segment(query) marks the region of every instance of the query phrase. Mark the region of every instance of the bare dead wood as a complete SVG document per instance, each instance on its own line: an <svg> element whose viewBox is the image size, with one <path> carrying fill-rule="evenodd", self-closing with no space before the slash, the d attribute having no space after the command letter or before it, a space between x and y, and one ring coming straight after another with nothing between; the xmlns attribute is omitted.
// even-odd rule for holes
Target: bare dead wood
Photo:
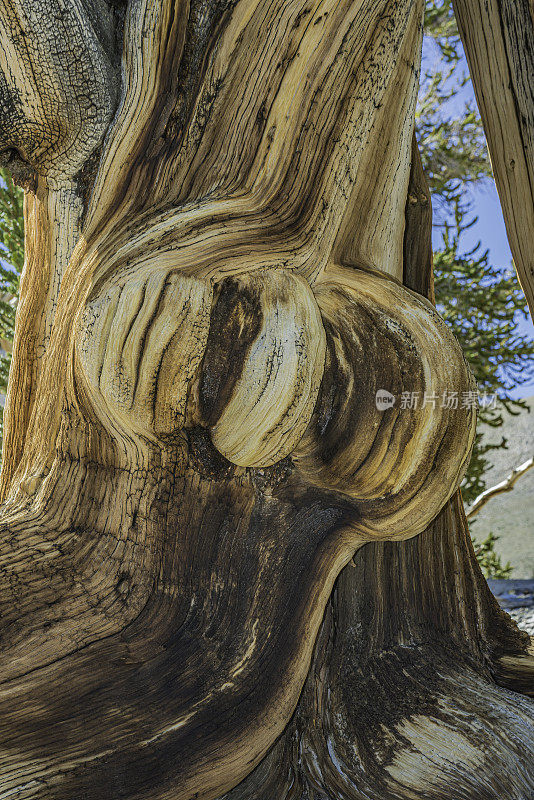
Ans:
<svg viewBox="0 0 534 800"><path fill-rule="evenodd" d="M515 484L528 470L534 466L534 458L530 458L517 467L513 469L511 473L502 481L495 485L487 489L478 496L469 507L466 512L466 516L468 520L473 519L488 501L500 494L512 490Z"/></svg>
<svg viewBox="0 0 534 800"><path fill-rule="evenodd" d="M405 225L403 255L403 284L427 298L431 303L435 304L432 243L431 237L432 223L432 211L431 196L425 176L417 142L414 131L412 143L410 181L408 189L405 213Z"/></svg>

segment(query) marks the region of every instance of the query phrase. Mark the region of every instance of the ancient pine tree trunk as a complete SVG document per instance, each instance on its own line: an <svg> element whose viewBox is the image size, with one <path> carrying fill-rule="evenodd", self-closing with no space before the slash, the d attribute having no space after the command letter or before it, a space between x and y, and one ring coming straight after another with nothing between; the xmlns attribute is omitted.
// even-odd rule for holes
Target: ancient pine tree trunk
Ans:
<svg viewBox="0 0 534 800"><path fill-rule="evenodd" d="M476 389L458 346L433 308L429 199L413 135L422 33L422 0L0 0L0 141L2 160L25 187L26 258L5 421L1 514L0 797L24 800L388 800L396 799L531 800L534 790L530 643L493 601L473 557L457 488L468 460L476 422L473 404L436 402L447 392L470 398ZM401 395L436 398L416 408L400 406ZM376 394L397 402L377 407Z"/></svg>

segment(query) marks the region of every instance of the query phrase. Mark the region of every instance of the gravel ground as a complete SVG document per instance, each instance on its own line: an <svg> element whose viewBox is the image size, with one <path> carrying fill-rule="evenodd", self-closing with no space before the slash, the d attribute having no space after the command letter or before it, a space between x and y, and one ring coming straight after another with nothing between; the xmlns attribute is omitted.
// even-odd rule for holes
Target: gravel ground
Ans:
<svg viewBox="0 0 534 800"><path fill-rule="evenodd" d="M520 628L524 630L532 636L534 636L534 607L521 607L514 609L506 609L507 613L515 620Z"/></svg>

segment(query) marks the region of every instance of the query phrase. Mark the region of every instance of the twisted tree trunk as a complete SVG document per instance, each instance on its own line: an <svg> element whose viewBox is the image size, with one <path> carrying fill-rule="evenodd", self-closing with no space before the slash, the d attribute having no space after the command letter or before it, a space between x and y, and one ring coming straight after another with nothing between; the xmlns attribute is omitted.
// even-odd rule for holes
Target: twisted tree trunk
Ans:
<svg viewBox="0 0 534 800"><path fill-rule="evenodd" d="M428 300L432 298L429 200L413 136L423 10L421 0L95 0L1 1L1 138L5 161L26 187L27 254L5 423L1 557L0 796L57 800L116 798L344 799L425 797L529 800L533 792L531 705L523 696L533 675L527 640L491 598L470 547L457 488L469 456L475 422L474 403L443 404L446 392L471 400L475 388L458 346Z"/></svg>

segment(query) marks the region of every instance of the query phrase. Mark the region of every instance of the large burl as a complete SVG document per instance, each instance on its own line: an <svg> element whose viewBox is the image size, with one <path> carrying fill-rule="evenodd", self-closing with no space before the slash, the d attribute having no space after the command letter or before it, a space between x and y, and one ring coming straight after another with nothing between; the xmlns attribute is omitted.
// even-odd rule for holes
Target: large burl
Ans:
<svg viewBox="0 0 534 800"><path fill-rule="evenodd" d="M475 412L470 405L443 406L444 392L471 393L474 385L456 341L430 304L401 286L403 228L417 71L422 3L333 0L264 3L256 0L198 5L146 0L110 5L116 16L88 16L89 3L73 2L66 17L61 0L49 0L64 22L84 30L58 43L35 12L28 25L24 13L36 10L31 0L4 0L2 38L16 45L27 70L5 71L6 94L19 108L11 129L4 120L5 144L31 165L37 188L27 199L28 257L8 406L1 550L0 794L26 800L215 799L249 774L288 723L307 674L316 634L336 577L358 548L370 541L407 538L422 532L459 484L474 434ZM121 95L115 112L112 74L119 60L106 56L125 23ZM93 95L88 119L85 94L64 83L64 50L83 65L74 73ZM48 121L50 148L36 138L32 108ZM429 397L424 407L400 408L403 391ZM20 25L45 64L19 50ZM379 389L393 394L397 403L384 411L375 404ZM34 398L24 419L13 412L25 391ZM84 171L72 149L98 169ZM73 124L58 125L58 106Z"/></svg>
<svg viewBox="0 0 534 800"><path fill-rule="evenodd" d="M134 438L161 446L186 431L205 431L215 449L233 466L263 470L280 464L307 489L313 486L338 492L351 503L354 543L361 544L368 537L407 538L424 530L458 486L470 453L475 424L474 382L456 340L429 302L382 274L328 264L310 283L295 270L276 268L236 272L230 277L207 277L182 268L178 260L173 271L142 263L117 272L91 291L84 310L77 345L80 384L85 382L89 405L112 436ZM394 404L384 409L377 400L382 390L393 396Z"/></svg>

